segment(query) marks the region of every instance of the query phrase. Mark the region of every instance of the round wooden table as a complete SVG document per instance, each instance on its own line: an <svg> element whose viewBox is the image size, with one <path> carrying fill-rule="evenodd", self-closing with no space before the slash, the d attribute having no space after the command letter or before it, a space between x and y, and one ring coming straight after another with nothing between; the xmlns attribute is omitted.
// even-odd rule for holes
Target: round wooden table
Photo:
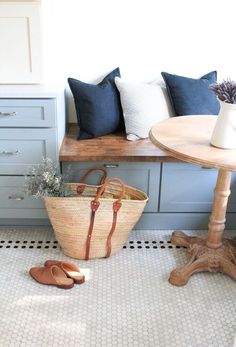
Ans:
<svg viewBox="0 0 236 347"><path fill-rule="evenodd" d="M236 240L223 239L223 233L225 226L227 204L230 193L231 172L236 170L236 150L219 149L210 145L210 139L217 118L213 116L183 116L172 118L160 123L152 128L150 132L150 138L153 143L169 155L186 162L200 165L206 167L218 169L218 175L214 195L214 199L212 211L209 221L207 238L192 237L188 236L181 231L174 231L171 238L171 242L178 246L184 246L187 248L188 260L187 264L172 271L170 275L169 283L180 286L187 283L189 278L193 273L205 271L214 272L221 272L227 274L236 280Z"/></svg>

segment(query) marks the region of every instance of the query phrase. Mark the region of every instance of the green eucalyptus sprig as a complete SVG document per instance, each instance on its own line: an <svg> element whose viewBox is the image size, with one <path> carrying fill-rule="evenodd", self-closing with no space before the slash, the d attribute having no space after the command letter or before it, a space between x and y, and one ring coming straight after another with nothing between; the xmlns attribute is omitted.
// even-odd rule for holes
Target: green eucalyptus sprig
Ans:
<svg viewBox="0 0 236 347"><path fill-rule="evenodd" d="M36 198L53 197L58 197L69 196L73 195L71 191L65 183L65 178L59 173L58 166L49 158L43 158L41 163L30 168L29 172L25 178L25 183L24 187L27 194L32 196Z"/></svg>

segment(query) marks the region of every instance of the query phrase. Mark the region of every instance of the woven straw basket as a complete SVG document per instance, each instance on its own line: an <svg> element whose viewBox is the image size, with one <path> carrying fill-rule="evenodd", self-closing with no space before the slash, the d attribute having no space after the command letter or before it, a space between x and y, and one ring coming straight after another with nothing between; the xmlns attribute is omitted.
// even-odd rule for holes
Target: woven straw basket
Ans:
<svg viewBox="0 0 236 347"><path fill-rule="evenodd" d="M98 186L86 185L83 183L73 183L69 184L72 190L77 190L79 196L73 197L45 197L45 203L49 218L53 227L56 237L65 255L78 259L87 259L108 257L121 249L128 238L130 232L140 217L145 207L148 197L145 193L135 188L129 186L125 186L122 181L116 178L106 180L102 180L102 184Z"/></svg>

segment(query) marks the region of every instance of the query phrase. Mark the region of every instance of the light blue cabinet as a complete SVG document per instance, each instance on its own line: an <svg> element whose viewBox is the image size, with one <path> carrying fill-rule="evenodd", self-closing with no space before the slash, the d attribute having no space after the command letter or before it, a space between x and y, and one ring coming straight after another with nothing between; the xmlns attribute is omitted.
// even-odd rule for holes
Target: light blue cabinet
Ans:
<svg viewBox="0 0 236 347"><path fill-rule="evenodd" d="M54 99L42 99L34 98L32 99L0 99L0 127L38 127L56 127L56 103Z"/></svg>
<svg viewBox="0 0 236 347"><path fill-rule="evenodd" d="M56 131L54 128L46 129L41 129L37 128L31 129L28 128L24 129L9 129L5 128L0 130L0 174L19 174L17 175L26 174L31 166L40 162L42 158L47 156L51 158L52 160L57 161L56 135Z"/></svg>
<svg viewBox="0 0 236 347"><path fill-rule="evenodd" d="M212 208L214 194L214 190L217 178L218 170L203 168L197 165L174 163L163 163L162 172L162 180L160 196L160 212L187 213L192 212L201 213L207 213L211 212ZM236 175L233 174L231 186L231 194L227 211L230 212L236 212Z"/></svg>
<svg viewBox="0 0 236 347"><path fill-rule="evenodd" d="M37 200L26 195L24 191L24 175L28 173L30 167L40 162L43 157L50 157L54 162L58 162L58 134L57 123L56 102L56 98L2 98L0 101L0 224L18 224L25 223L25 220L31 220L32 225L37 220L47 221L47 213L42 200Z"/></svg>
<svg viewBox="0 0 236 347"><path fill-rule="evenodd" d="M214 186L215 186L217 175L217 170L211 169L205 169L196 165L172 163L164 163L162 171L162 181L160 201L160 212L210 212L212 208Z"/></svg>
<svg viewBox="0 0 236 347"><path fill-rule="evenodd" d="M14 218L47 218L47 214L45 209L43 199L35 199L27 195L24 189L25 180L23 176L0 176L0 218L7 218L11 219Z"/></svg>

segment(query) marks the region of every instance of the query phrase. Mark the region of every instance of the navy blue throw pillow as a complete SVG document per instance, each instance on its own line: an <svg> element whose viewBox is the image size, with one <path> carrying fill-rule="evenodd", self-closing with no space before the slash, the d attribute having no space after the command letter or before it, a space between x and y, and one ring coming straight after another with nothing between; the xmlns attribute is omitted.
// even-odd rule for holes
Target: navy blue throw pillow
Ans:
<svg viewBox="0 0 236 347"><path fill-rule="evenodd" d="M217 115L219 112L220 105L213 91L209 89L209 86L217 82L217 71L212 71L199 79L195 79L171 74L164 72L161 73L166 85L167 91L172 104L174 109L177 116L186 115Z"/></svg>
<svg viewBox="0 0 236 347"><path fill-rule="evenodd" d="M88 84L72 78L68 78L68 82L74 98L77 117L80 130L78 139L87 139L109 134L122 130L124 130L124 122L119 93L114 82L115 77L120 77L120 73L119 68L116 68L103 79L98 85Z"/></svg>

